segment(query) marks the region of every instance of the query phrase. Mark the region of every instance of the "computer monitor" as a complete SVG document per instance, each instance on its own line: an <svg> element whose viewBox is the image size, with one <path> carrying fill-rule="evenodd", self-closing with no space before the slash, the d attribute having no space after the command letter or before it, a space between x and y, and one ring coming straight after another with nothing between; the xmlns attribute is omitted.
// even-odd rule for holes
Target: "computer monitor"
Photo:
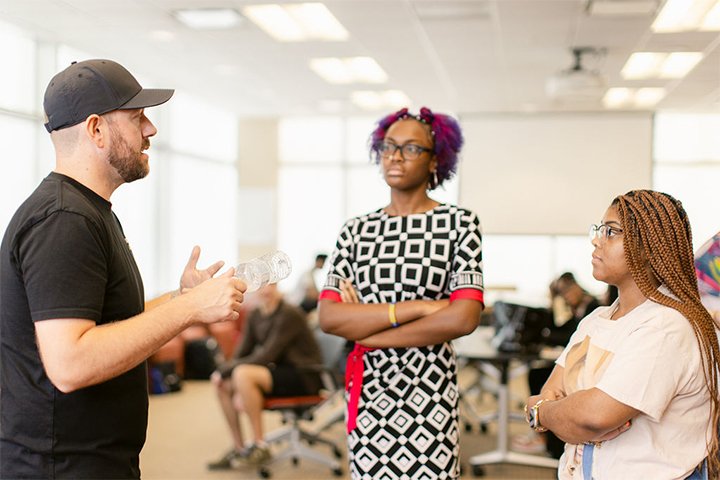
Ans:
<svg viewBox="0 0 720 480"><path fill-rule="evenodd" d="M553 316L552 311L546 308L541 308L497 301L493 307L496 332L492 344L502 352L538 353L547 342L545 341L553 326Z"/></svg>

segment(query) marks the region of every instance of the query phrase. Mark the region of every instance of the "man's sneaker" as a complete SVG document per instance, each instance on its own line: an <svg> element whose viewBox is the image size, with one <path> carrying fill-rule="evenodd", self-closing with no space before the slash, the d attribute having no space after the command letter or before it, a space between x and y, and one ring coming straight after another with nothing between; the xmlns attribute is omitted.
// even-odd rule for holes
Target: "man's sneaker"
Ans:
<svg viewBox="0 0 720 480"><path fill-rule="evenodd" d="M247 455L240 459L240 464L248 466L259 466L264 464L272 458L272 454L267 446L262 446L254 445L251 446Z"/></svg>
<svg viewBox="0 0 720 480"><path fill-rule="evenodd" d="M207 468L210 470L225 470L235 468L241 464L243 458L245 458L249 453L249 449L244 449L240 451L233 449L229 450L225 455L218 460L207 464Z"/></svg>

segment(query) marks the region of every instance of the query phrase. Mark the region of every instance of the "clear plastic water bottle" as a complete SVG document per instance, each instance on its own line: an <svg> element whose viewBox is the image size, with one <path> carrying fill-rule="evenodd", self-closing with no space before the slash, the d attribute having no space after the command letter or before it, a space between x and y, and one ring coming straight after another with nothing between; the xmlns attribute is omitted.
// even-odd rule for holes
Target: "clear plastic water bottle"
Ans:
<svg viewBox="0 0 720 480"><path fill-rule="evenodd" d="M235 276L243 280L247 285L247 292L255 291L262 287L271 283L275 283L283 279L288 277L292 270L291 261L287 254L278 250L266 254L246 262L241 263L236 266Z"/></svg>

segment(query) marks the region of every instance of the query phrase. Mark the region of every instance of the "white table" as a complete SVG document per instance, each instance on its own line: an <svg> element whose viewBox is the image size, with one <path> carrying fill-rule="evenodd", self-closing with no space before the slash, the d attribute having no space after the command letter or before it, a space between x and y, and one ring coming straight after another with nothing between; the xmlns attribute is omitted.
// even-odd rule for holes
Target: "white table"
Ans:
<svg viewBox="0 0 720 480"><path fill-rule="evenodd" d="M509 386L511 363L527 366L530 362L547 359L536 354L498 352L488 342L484 341L483 334L475 333L454 342L458 357L466 359L470 362L481 362L483 370L494 370L498 379L497 390L497 401L498 405L497 418L498 429L497 438L497 445L494 450L472 456L469 460L474 474L482 474L484 465L502 463L553 468L557 468L558 463L556 459L511 451L509 447L509 422L511 416Z"/></svg>

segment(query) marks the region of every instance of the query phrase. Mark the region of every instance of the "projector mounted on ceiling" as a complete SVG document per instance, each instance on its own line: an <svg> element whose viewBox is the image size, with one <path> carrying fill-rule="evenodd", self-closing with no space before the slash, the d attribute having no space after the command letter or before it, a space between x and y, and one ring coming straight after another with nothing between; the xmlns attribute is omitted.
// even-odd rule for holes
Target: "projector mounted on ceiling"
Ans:
<svg viewBox="0 0 720 480"><path fill-rule="evenodd" d="M604 93L606 88L606 79L598 72L585 69L582 64L583 54L590 54L599 58L605 54L604 50L591 47L577 47L572 49L572 53L574 58L574 63L572 67L548 78L546 82L546 93L552 100L567 101L598 101Z"/></svg>

